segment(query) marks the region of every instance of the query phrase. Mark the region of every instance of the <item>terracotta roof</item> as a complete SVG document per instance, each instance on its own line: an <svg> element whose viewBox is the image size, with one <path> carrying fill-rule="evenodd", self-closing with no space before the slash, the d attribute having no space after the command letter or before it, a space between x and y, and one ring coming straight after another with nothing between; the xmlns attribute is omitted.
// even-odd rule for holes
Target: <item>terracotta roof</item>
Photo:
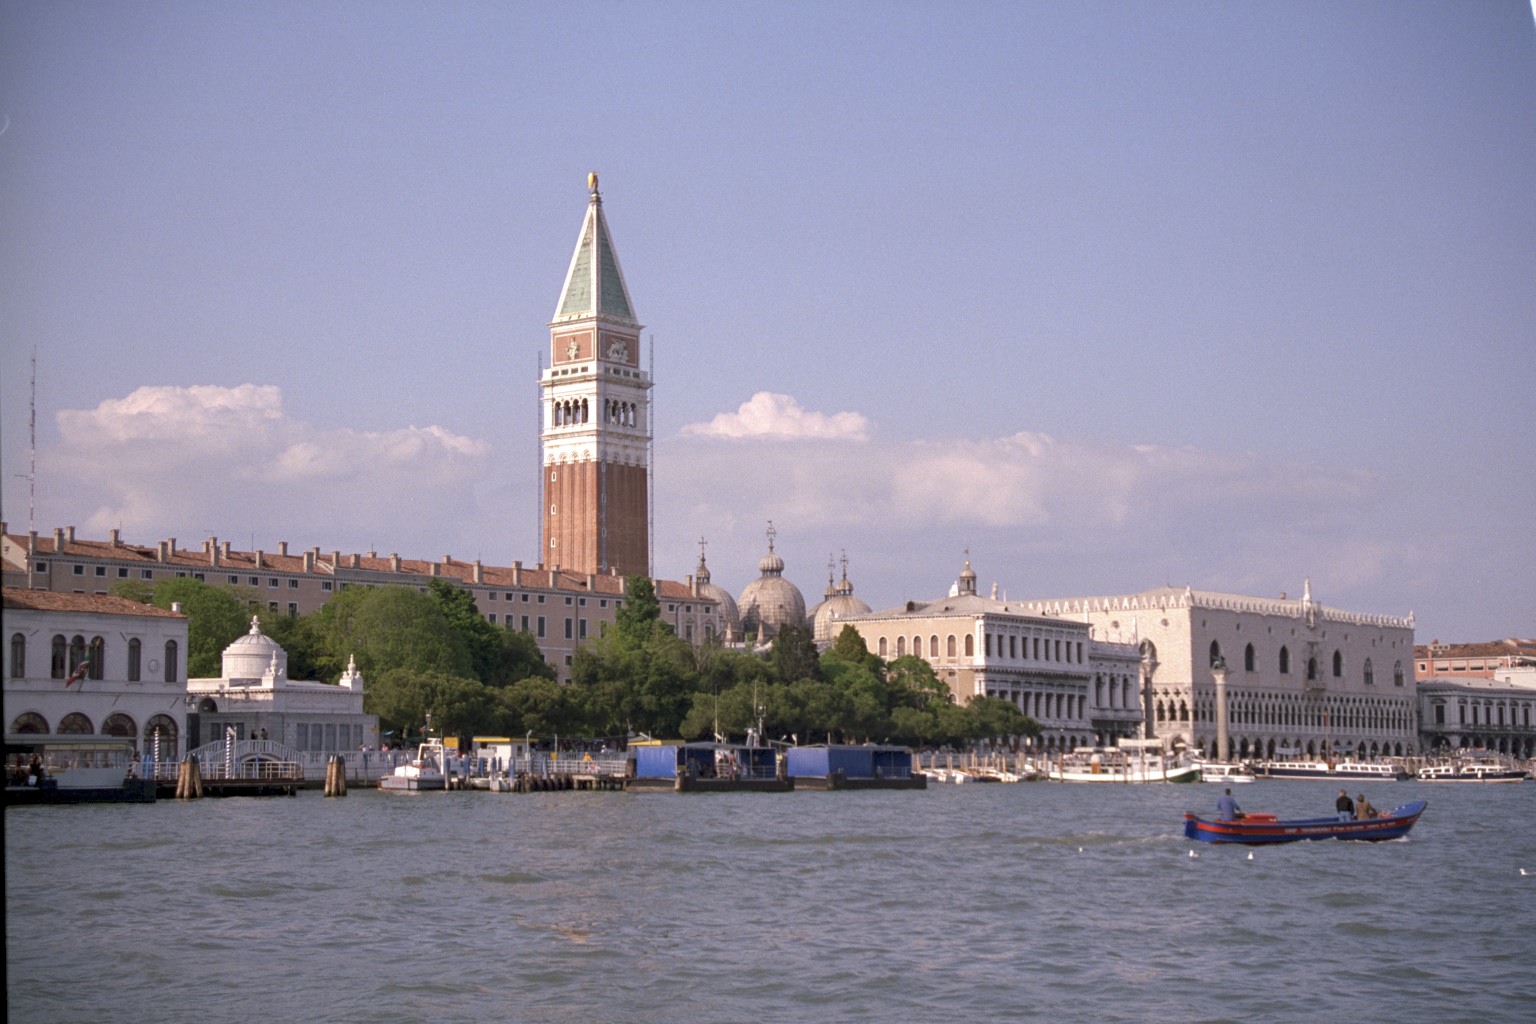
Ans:
<svg viewBox="0 0 1536 1024"><path fill-rule="evenodd" d="M1431 643L1414 645L1414 658L1497 658L1511 656L1536 657L1536 639L1522 638L1508 638L1496 641L1454 644Z"/></svg>
<svg viewBox="0 0 1536 1024"><path fill-rule="evenodd" d="M3 607L9 609L15 609L160 617L183 619L186 615L112 595L90 595L7 587L3 589Z"/></svg>

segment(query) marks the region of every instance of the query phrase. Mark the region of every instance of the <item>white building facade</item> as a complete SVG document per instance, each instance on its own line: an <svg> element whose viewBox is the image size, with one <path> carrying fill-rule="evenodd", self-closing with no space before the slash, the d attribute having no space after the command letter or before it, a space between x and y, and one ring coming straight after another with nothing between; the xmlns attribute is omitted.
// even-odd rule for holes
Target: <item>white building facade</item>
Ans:
<svg viewBox="0 0 1536 1024"><path fill-rule="evenodd" d="M3 710L6 735L112 736L133 740L140 753L174 761L185 751L187 619L184 615L116 597L4 588L3 596L4 667Z"/></svg>
<svg viewBox="0 0 1536 1024"><path fill-rule="evenodd" d="M283 648L260 631L259 620L253 617L250 631L229 645L223 653L221 678L191 678L186 684L196 708L188 717L189 749L232 738L241 741L267 741L301 753L321 754L344 753L379 747L378 717L363 711L363 680L352 663L337 684L292 680L287 677L287 655Z"/></svg>
<svg viewBox="0 0 1536 1024"><path fill-rule="evenodd" d="M1088 624L1098 637L1136 644L1141 653L1142 707L1151 734L1214 757L1216 745L1216 658L1224 662L1229 748L1232 758L1319 757L1333 756L1367 759L1418 754L1419 744L1413 669L1413 618L1348 612L1313 601L1309 581L1300 599L1272 599L1180 588L1163 588L1131 594L1028 602L1033 613Z"/></svg>
<svg viewBox="0 0 1536 1024"><path fill-rule="evenodd" d="M947 598L849 617L841 621L857 629L872 652L888 660L910 655L923 658L949 687L954 700L961 705L976 695L1009 700L1043 727L1036 746L1045 752L1063 752L1079 746L1113 745L1117 739L1140 736L1143 718L1139 696L1140 654L1136 644L1095 639L1090 625L1032 612L1024 603L976 593L976 575L968 562Z"/></svg>

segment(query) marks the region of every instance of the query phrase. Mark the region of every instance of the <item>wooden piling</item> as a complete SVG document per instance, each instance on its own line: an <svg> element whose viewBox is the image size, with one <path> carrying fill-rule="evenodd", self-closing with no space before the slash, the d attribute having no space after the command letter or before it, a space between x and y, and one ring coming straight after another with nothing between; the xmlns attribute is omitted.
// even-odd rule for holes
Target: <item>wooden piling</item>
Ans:
<svg viewBox="0 0 1536 1024"><path fill-rule="evenodd" d="M176 799L200 799L203 795L203 786L198 762L195 756L190 756L180 763L178 767L178 775L176 793Z"/></svg>
<svg viewBox="0 0 1536 1024"><path fill-rule="evenodd" d="M345 797L347 793L347 787L345 771L345 760L339 755L334 755L328 760L323 792L324 797Z"/></svg>

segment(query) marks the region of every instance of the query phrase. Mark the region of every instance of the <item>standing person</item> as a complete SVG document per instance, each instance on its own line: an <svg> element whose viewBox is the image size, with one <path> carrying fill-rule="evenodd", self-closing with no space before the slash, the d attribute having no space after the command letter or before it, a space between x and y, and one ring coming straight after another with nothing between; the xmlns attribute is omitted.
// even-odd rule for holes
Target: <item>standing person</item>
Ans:
<svg viewBox="0 0 1536 1024"><path fill-rule="evenodd" d="M1335 804L1339 820L1344 821L1353 820L1355 815L1355 807L1346 790L1341 789Z"/></svg>
<svg viewBox="0 0 1536 1024"><path fill-rule="evenodd" d="M1231 788L1227 788L1218 800L1218 818L1223 821L1232 821L1243 817L1242 813L1231 793Z"/></svg>
<svg viewBox="0 0 1536 1024"><path fill-rule="evenodd" d="M1356 796L1355 813L1357 819L1362 820L1373 818L1377 816L1376 810L1367 800L1363 793Z"/></svg>

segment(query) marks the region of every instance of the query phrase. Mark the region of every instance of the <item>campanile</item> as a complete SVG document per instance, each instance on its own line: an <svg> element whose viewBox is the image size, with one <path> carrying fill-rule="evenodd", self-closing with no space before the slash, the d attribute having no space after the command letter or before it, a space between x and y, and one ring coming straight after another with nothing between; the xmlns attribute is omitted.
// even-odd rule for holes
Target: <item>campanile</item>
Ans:
<svg viewBox="0 0 1536 1024"><path fill-rule="evenodd" d="M602 207L596 173L587 177L590 200L552 322L550 364L541 375L542 519L542 560L546 567L584 573L649 576L649 501L652 428L649 409L650 376L640 365L640 323L636 320Z"/></svg>

